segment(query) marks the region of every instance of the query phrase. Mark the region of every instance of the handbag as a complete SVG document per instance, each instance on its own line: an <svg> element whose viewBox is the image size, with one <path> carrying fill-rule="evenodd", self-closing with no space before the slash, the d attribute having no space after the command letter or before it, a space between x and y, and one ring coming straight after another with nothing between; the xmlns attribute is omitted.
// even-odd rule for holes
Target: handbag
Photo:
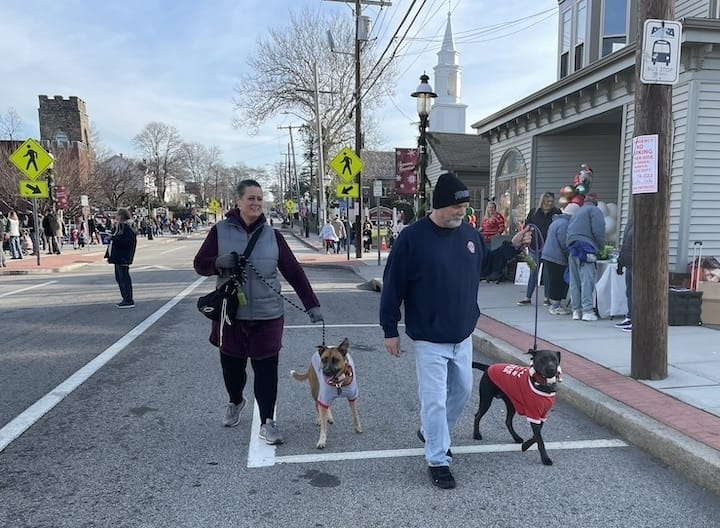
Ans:
<svg viewBox="0 0 720 528"><path fill-rule="evenodd" d="M213 291L200 297L197 302L197 309L206 317L215 321L221 321L230 325L234 319L239 305L239 297L243 295L241 288L245 281L244 268L261 232L264 228L259 228L251 237L241 257L235 252L231 252L235 257L235 265L232 274L228 280Z"/></svg>

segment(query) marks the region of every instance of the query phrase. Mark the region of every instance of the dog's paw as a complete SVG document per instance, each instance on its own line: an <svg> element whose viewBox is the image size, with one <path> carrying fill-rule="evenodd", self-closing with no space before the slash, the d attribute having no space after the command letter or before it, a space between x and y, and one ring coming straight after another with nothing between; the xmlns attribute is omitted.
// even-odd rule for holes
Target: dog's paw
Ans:
<svg viewBox="0 0 720 528"><path fill-rule="evenodd" d="M479 431L475 431L473 434L473 438L476 440L481 440L483 439L482 435Z"/></svg>
<svg viewBox="0 0 720 528"><path fill-rule="evenodd" d="M316 448L319 449L324 449L326 446L326 442L324 441L318 441L316 445Z"/></svg>
<svg viewBox="0 0 720 528"><path fill-rule="evenodd" d="M550 458L546 457L541 459L544 465L549 466L553 465L553 461Z"/></svg>
<svg viewBox="0 0 720 528"><path fill-rule="evenodd" d="M356 433L362 433L363 431L362 427L359 425L358 425L354 427Z"/></svg>

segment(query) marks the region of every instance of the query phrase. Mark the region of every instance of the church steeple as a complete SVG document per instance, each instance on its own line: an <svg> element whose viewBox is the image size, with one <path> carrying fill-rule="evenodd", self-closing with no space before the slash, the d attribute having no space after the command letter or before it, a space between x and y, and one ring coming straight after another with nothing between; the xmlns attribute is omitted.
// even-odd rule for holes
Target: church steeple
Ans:
<svg viewBox="0 0 720 528"><path fill-rule="evenodd" d="M459 64L459 54L456 50L451 21L451 13L449 12L442 45L438 53L438 62L434 69L435 77L434 82L435 90L438 96L435 100L431 111L429 127L430 131L460 133L466 133L466 120L465 116L467 105L461 104L461 68Z"/></svg>

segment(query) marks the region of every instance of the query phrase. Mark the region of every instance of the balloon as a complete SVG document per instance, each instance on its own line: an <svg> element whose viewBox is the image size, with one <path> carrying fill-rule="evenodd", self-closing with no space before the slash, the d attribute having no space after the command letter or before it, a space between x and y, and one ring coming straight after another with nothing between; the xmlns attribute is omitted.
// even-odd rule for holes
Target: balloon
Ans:
<svg viewBox="0 0 720 528"><path fill-rule="evenodd" d="M602 212L604 217L608 217L608 209L606 203L602 201L598 201L597 205L598 209Z"/></svg>
<svg viewBox="0 0 720 528"><path fill-rule="evenodd" d="M581 195L576 195L571 198L571 203L577 204L577 205L581 206L585 203L584 202L585 197Z"/></svg>
<svg viewBox="0 0 720 528"><path fill-rule="evenodd" d="M575 190L572 186L568 185L562 188L562 195L569 199L570 198L575 195Z"/></svg>
<svg viewBox="0 0 720 528"><path fill-rule="evenodd" d="M581 206L575 203L570 203L563 209L563 213L570 215L574 214L575 213L579 210L580 207Z"/></svg>
<svg viewBox="0 0 720 528"><path fill-rule="evenodd" d="M613 203L607 203L608 214L606 215L612 218L617 218L617 204Z"/></svg>
<svg viewBox="0 0 720 528"><path fill-rule="evenodd" d="M606 217L605 220L605 233L608 238L611 238L611 235L613 235L617 227L615 218L610 217Z"/></svg>
<svg viewBox="0 0 720 528"><path fill-rule="evenodd" d="M583 184L582 183L577 185L576 185L575 189L576 193L581 195L584 196L586 195L588 191L587 187Z"/></svg>
<svg viewBox="0 0 720 528"><path fill-rule="evenodd" d="M563 194L558 200L558 206L562 209L566 207L569 203L569 199L565 196Z"/></svg>

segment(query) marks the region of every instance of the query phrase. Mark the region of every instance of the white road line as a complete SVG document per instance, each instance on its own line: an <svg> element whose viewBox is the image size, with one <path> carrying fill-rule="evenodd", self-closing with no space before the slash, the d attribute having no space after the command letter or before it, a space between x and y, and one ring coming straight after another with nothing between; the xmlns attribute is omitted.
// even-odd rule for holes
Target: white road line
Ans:
<svg viewBox="0 0 720 528"><path fill-rule="evenodd" d="M123 350L204 281L208 277L201 277L181 292L99 355L77 371L55 388L11 421L0 430L0 453L16 439L96 372Z"/></svg>
<svg viewBox="0 0 720 528"><path fill-rule="evenodd" d="M184 248L187 247L183 245L183 246L176 247L159 253L162 254L160 255L170 253Z"/></svg>
<svg viewBox="0 0 720 528"><path fill-rule="evenodd" d="M425 451L421 448L411 449L383 450L333 453L319 453L281 456L273 458L276 464L285 464L308 463L350 460L359 460L423 456ZM567 441L559 442L546 442L546 448L550 451L581 449L599 449L623 447L628 447L627 443L618 439L600 439L596 440ZM520 444L497 444L462 446L452 446L453 453L484 453L521 452ZM536 450L538 446L534 446L529 450ZM248 467L261 467L258 465L252 466L248 463ZM274 465L269 463L264 465Z"/></svg>
<svg viewBox="0 0 720 528"><path fill-rule="evenodd" d="M0 294L0 298L6 297L15 294L34 289L41 287L58 282L57 280L48 281L43 283L27 287L2 294Z"/></svg>
<svg viewBox="0 0 720 528"><path fill-rule="evenodd" d="M248 449L248 467L251 468L275 466L275 458L276 446L269 445L259 438L260 421L259 408L255 401L253 412L253 419L251 427L251 433Z"/></svg>

